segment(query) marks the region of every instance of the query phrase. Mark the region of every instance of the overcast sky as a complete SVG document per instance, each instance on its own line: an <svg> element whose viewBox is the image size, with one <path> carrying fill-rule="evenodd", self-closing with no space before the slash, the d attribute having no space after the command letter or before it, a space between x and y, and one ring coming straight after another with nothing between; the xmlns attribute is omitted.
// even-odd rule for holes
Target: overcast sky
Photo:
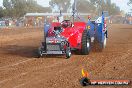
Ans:
<svg viewBox="0 0 132 88"><path fill-rule="evenodd" d="M129 12L130 10L131 8L132 10L132 4L131 7L127 6L127 2L130 0L111 0L112 3L116 3L116 5L120 7L122 11L123 9L125 12ZM51 0L37 0L38 4L39 4L45 7L49 6L49 1ZM2 6L2 4L3 0L0 0L0 6Z"/></svg>

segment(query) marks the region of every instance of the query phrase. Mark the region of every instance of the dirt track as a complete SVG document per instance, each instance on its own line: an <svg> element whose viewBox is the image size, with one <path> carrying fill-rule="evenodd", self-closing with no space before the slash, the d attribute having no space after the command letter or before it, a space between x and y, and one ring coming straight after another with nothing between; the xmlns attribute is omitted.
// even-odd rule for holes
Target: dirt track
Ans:
<svg viewBox="0 0 132 88"><path fill-rule="evenodd" d="M116 25L110 25L109 32L109 36L106 49L102 52L97 52L94 50L88 55L86 56L73 54L71 58L67 60L62 56L47 56L40 59L36 58L35 59L37 49L40 45L41 42L43 38L43 32L40 28L39 30L35 29L25 29L21 30L17 29L13 30L0 30L0 88L79 88L82 86L79 84L79 80L81 77L81 69L83 68L89 72L91 80L92 79L127 79L132 80L132 25L120 25L114 24ZM132 88L132 84L128 86L90 86L87 88Z"/></svg>

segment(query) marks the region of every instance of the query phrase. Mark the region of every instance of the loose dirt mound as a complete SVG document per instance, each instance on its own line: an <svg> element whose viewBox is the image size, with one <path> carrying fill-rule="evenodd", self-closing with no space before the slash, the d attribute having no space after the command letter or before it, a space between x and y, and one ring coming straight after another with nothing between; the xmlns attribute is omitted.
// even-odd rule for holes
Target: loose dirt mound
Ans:
<svg viewBox="0 0 132 88"><path fill-rule="evenodd" d="M79 88L82 86L79 84L79 80L81 77L81 69L83 68L89 72L91 80L92 79L127 79L132 80L132 26L128 25L121 25L115 24L117 25L110 25L109 32L109 36L106 49L102 52L99 52L93 51L88 55L85 56L81 55L77 55L75 54L68 60L65 59L64 56L47 56L40 59L36 58L36 53L37 49L40 45L42 40L43 40L43 30L41 29L30 29L22 28L24 29L4 30L0 30L0 88ZM132 84L128 86L116 86L118 87L112 86L96 86L96 88L132 88ZM95 88L95 86L90 86L87 88Z"/></svg>

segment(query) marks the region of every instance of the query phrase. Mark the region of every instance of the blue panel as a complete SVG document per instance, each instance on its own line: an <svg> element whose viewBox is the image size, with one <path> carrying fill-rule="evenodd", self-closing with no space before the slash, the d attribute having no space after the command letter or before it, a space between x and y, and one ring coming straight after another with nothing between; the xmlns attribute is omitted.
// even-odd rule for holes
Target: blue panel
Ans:
<svg viewBox="0 0 132 88"><path fill-rule="evenodd" d="M50 27L50 24L44 24L44 34L47 36L48 31Z"/></svg>
<svg viewBox="0 0 132 88"><path fill-rule="evenodd" d="M102 25L103 24L100 23L96 24L96 28L95 35L99 43L100 41L101 43L102 37Z"/></svg>
<svg viewBox="0 0 132 88"><path fill-rule="evenodd" d="M95 30L96 28L95 35L95 36L98 41L99 43L100 41L100 43L104 41L104 34L103 30L104 26L104 14L102 12L102 23L96 23L95 28L96 26Z"/></svg>
<svg viewBox="0 0 132 88"><path fill-rule="evenodd" d="M94 37L94 34L95 26L94 22L92 22L89 20L87 24L87 26L90 26L90 30L89 31L90 37Z"/></svg>

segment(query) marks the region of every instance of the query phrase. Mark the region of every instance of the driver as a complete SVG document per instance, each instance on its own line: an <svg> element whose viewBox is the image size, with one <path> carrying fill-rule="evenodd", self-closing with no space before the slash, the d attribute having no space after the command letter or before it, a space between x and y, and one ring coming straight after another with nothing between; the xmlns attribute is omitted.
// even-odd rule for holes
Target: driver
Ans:
<svg viewBox="0 0 132 88"><path fill-rule="evenodd" d="M61 26L64 28L68 27L72 27L72 22L69 20L65 20L61 22Z"/></svg>

